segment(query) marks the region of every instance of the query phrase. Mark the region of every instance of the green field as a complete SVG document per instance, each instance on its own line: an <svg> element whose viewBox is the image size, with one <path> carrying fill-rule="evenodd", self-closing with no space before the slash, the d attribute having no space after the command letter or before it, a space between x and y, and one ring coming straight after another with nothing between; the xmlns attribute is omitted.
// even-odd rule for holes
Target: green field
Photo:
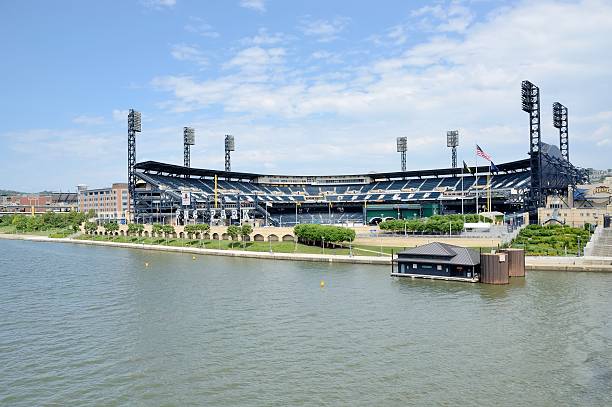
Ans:
<svg viewBox="0 0 612 407"><path fill-rule="evenodd" d="M46 230L32 231L17 231L15 226L11 225L6 226L0 226L0 233L5 234L19 234L39 236L45 236L55 238L61 238L66 237L70 235L75 232L68 229L59 228L55 228Z"/></svg>
<svg viewBox="0 0 612 407"><path fill-rule="evenodd" d="M291 242L244 242L224 240L197 240L193 239L129 237L118 236L114 237L82 235L77 239L87 240L119 242L123 243L154 244L181 247L191 247L211 249L232 250L241 250L261 252L290 253L326 254L343 255L349 255L350 251L349 246L335 248L312 246ZM368 246L358 245L353 247L353 254L357 256L388 256L393 252L398 252L398 247L382 247L382 254L380 246Z"/></svg>

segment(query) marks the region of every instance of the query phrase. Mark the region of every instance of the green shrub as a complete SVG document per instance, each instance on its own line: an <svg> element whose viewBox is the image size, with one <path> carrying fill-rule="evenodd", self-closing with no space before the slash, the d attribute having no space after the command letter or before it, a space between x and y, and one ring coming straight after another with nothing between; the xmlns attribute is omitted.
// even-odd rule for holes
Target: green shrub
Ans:
<svg viewBox="0 0 612 407"><path fill-rule="evenodd" d="M298 239L298 240L308 244L318 244L324 241L327 243L339 243L349 241L353 241L355 238L355 231L352 229L344 227L336 226L313 224L301 224L294 227L294 232Z"/></svg>

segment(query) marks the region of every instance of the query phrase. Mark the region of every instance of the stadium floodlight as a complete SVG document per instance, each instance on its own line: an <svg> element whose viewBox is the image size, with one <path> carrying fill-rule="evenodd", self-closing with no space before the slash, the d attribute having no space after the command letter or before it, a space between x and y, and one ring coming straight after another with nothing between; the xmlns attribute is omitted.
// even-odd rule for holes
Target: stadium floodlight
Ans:
<svg viewBox="0 0 612 407"><path fill-rule="evenodd" d="M540 112L540 92L538 87L529 81L526 80L521 82L521 90L522 110L529 113L530 127L530 157L531 179L529 203L529 211L532 213L536 212L538 207L544 205L544 199L542 193L542 159L540 154L542 145L541 142L541 130L540 125L541 121Z"/></svg>
<svg viewBox="0 0 612 407"><path fill-rule="evenodd" d="M132 109L130 109L128 117L128 124L134 132L141 132L141 113Z"/></svg>
<svg viewBox="0 0 612 407"><path fill-rule="evenodd" d="M183 131L184 145L184 166L188 168L190 167L190 146L195 144L195 130L190 127L184 127Z"/></svg>
<svg viewBox="0 0 612 407"><path fill-rule="evenodd" d="M404 172L406 171L406 161L407 141L407 137L397 137L396 141L397 143L397 150L401 155L401 171Z"/></svg>
<svg viewBox="0 0 612 407"><path fill-rule="evenodd" d="M234 136L230 135L226 135L225 138L225 171L231 171L231 160L230 153L231 151L235 151L235 143Z"/></svg>
<svg viewBox="0 0 612 407"><path fill-rule="evenodd" d="M184 144L189 145L195 145L195 132L194 128L188 127L184 127Z"/></svg>
<svg viewBox="0 0 612 407"><path fill-rule="evenodd" d="M136 181L134 168L136 161L136 145L135 136L136 132L141 132L141 113L130 108L128 115L128 187L130 207L129 210L131 218L134 213L135 189L135 185Z"/></svg>
<svg viewBox="0 0 612 407"><path fill-rule="evenodd" d="M447 147L451 148L451 158L452 168L456 168L457 166L457 147L459 144L459 133L456 129L452 131L447 131Z"/></svg>
<svg viewBox="0 0 612 407"><path fill-rule="evenodd" d="M559 130L560 140L560 149L562 157L569 162L569 149L568 126L568 110L565 106L558 102L553 103L553 126Z"/></svg>

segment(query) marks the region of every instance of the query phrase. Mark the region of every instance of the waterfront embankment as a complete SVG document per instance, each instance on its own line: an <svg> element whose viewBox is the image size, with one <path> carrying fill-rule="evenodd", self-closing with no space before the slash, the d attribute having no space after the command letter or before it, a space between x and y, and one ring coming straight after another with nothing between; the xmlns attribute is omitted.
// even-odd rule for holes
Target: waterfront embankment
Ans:
<svg viewBox="0 0 612 407"><path fill-rule="evenodd" d="M170 252L189 253L193 254L251 258L273 260L286 260L319 262L365 264L390 266L392 259L388 256L358 256L300 253L289 253L267 252L236 250L221 250L217 249L161 245L84 240L68 238L51 238L44 236L17 234L0 234L0 239L24 240L38 242L64 243L138 249ZM612 272L612 258L587 256L583 257L533 256L526 256L526 270L555 271L598 272Z"/></svg>
<svg viewBox="0 0 612 407"><path fill-rule="evenodd" d="M388 256L358 256L318 254L300 253L289 253L267 252L236 250L229 250L207 249L194 247L172 246L134 243L127 243L87 240L74 239L68 238L51 238L43 236L39 236L19 234L0 234L0 238L40 242L69 243L87 245L105 246L149 250L207 255L253 258L275 260L283 260L306 261L337 263L346 263L380 265L385 265L390 266L392 259Z"/></svg>

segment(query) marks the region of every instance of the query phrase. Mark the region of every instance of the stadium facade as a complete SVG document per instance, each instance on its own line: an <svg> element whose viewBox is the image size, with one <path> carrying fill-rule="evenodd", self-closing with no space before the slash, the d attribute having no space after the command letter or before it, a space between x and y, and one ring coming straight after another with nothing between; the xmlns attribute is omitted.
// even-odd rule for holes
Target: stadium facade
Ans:
<svg viewBox="0 0 612 407"><path fill-rule="evenodd" d="M255 220L261 224L289 226L298 223L374 223L389 218L411 218L438 214L461 213L476 213L477 202L479 211L493 210L506 213L523 212L528 204L533 176L529 158L497 165L497 171L492 172L489 166L468 167L469 172L461 168L447 168L394 172L315 176L273 175L194 168L152 161L141 162L135 165L136 178L134 206L134 221L144 223L177 221L180 225L188 222L237 223L246 220ZM542 149L543 167L541 184L545 194L566 194L568 187L577 182L582 172L560 157L559 147L545 144Z"/></svg>

